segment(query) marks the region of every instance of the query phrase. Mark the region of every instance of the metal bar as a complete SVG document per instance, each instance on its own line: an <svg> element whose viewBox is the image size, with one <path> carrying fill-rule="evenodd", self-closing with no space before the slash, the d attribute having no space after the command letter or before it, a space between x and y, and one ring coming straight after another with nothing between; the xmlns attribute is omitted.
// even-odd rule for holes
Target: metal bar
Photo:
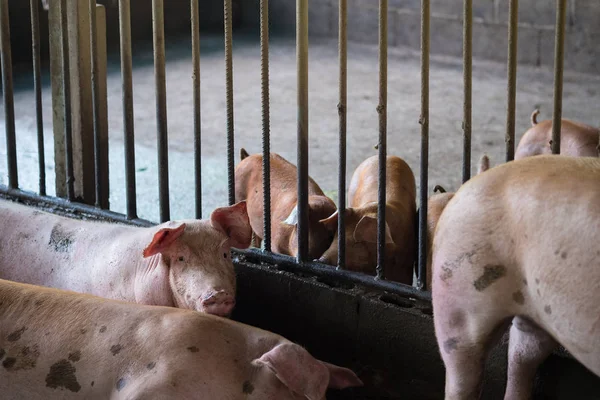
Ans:
<svg viewBox="0 0 600 400"><path fill-rule="evenodd" d="M200 54L199 6L197 0L190 0L191 16L192 52L193 75L192 73L193 89L194 125L194 162L195 196L195 216L198 220L202 218L202 191L201 168L201 99Z"/></svg>
<svg viewBox="0 0 600 400"><path fill-rule="evenodd" d="M94 160L95 182L95 206L103 208L107 208L108 204L108 196L104 187L101 174L102 170L101 157L101 140L100 136L101 132L100 111L98 64L97 26L96 13L96 0L89 0L90 36L91 68L92 90L93 126L94 132Z"/></svg>
<svg viewBox="0 0 600 400"><path fill-rule="evenodd" d="M154 60L155 84L157 129L157 143L159 183L160 222L167 222L170 218L169 189L168 158L168 142L167 119L166 88L164 28L164 7L163 0L152 0L153 30Z"/></svg>
<svg viewBox="0 0 600 400"><path fill-rule="evenodd" d="M61 0L61 34L62 44L61 48L63 80L64 108L63 107L64 115L65 155L66 161L67 199L70 201L74 200L74 184L73 161L72 129L71 110L70 70L69 49L67 10L67 0Z"/></svg>
<svg viewBox="0 0 600 400"><path fill-rule="evenodd" d="M3 0L0 7L0 24L1 59L3 98L7 151L7 163L9 178L9 188L18 188L18 181L17 160L15 130L14 105L13 79L12 70L12 59L10 39L10 24L8 0Z"/></svg>
<svg viewBox="0 0 600 400"><path fill-rule="evenodd" d="M297 261L303 263L307 261L308 251L308 233L309 228L308 211L308 135L309 137L308 101L308 0L296 0L296 39L297 61L297 151L298 181L297 185L298 197L297 209L298 213L298 246Z"/></svg>
<svg viewBox="0 0 600 400"><path fill-rule="evenodd" d="M401 284L385 280L375 280L371 276L360 273L344 270L338 270L322 264L318 262L306 262L299 267L294 258L282 254L261 252L253 249L243 251L233 251L243 256L244 262L256 265L260 265L264 263L275 264L278 271L288 271L293 273L300 272L309 274L318 278L324 278L336 283L345 284L356 284L364 287L383 290L388 293L423 301L431 302L431 293L427 291L420 291L408 285ZM236 259L234 254L234 262L241 262Z"/></svg>
<svg viewBox="0 0 600 400"><path fill-rule="evenodd" d="M226 124L227 138L227 160L228 182L228 189L229 205L234 204L235 200L235 187L234 164L234 121L233 98L233 75L232 52L232 0L224 0L224 6L225 54L226 82L226 104L227 120Z"/></svg>
<svg viewBox="0 0 600 400"><path fill-rule="evenodd" d="M96 33L97 37L95 54L97 66L97 75L98 87L97 96L98 104L98 145L95 152L99 160L96 169L96 182L100 182L100 189L99 193L100 199L96 196L98 206L103 209L109 209L109 146L108 123L107 70L106 13L104 5L96 5Z"/></svg>
<svg viewBox="0 0 600 400"><path fill-rule="evenodd" d="M508 41L508 64L507 68L508 72L507 85L507 116L505 144L506 144L506 162L514 160L515 144L515 119L517 67L518 19L518 0L510 0L509 5L509 18Z"/></svg>
<svg viewBox="0 0 600 400"><path fill-rule="evenodd" d="M347 121L347 0L339 0L339 38L338 43L339 49L339 101L338 105L339 127L339 162L338 185L338 268L342 270L345 266L346 254L345 209L346 211L346 143Z"/></svg>
<svg viewBox="0 0 600 400"><path fill-rule="evenodd" d="M119 0L120 47L122 86L123 119L124 131L125 166L126 178L126 192L127 214L128 219L137 219L136 179L135 172L135 154L134 121L133 101L132 70L131 31L130 0Z"/></svg>
<svg viewBox="0 0 600 400"><path fill-rule="evenodd" d="M428 194L428 170L429 148L429 65L430 43L430 0L421 0L421 113L419 122L421 125L421 147L420 170L419 217L419 235L417 287L420 290L427 290L427 278L426 274L427 266L427 216Z"/></svg>
<svg viewBox="0 0 600 400"><path fill-rule="evenodd" d="M36 118L38 153L39 181L39 194L43 196L46 195L45 159L44 146L43 116L42 111L42 89L41 80L40 47L39 14L39 0L30 0L30 10L32 33L32 49L34 88L36 104Z"/></svg>
<svg viewBox="0 0 600 400"><path fill-rule="evenodd" d="M564 45L567 3L567 0L556 0L556 9L555 48L554 52L555 56L554 65L554 93L553 106L552 129L552 139L551 148L553 154L560 154L561 134L562 104L563 78L564 54Z"/></svg>
<svg viewBox="0 0 600 400"><path fill-rule="evenodd" d="M464 86L463 121L462 125L463 131L463 183L470 179L471 167L471 140L472 108L472 21L473 17L472 8L472 0L464 0L463 15L463 80Z"/></svg>
<svg viewBox="0 0 600 400"><path fill-rule="evenodd" d="M376 279L384 279L385 255L385 235L386 221L385 217L386 205L386 172L387 150L387 60L388 0L379 0L379 103L377 109L379 116L379 137L378 148L379 156L378 199L378 260L376 270Z"/></svg>
<svg viewBox="0 0 600 400"><path fill-rule="evenodd" d="M263 213L264 251L271 252L271 202L270 179L270 118L269 73L269 25L268 0L260 0L260 25L261 47L261 91L262 113L262 128L263 174Z"/></svg>

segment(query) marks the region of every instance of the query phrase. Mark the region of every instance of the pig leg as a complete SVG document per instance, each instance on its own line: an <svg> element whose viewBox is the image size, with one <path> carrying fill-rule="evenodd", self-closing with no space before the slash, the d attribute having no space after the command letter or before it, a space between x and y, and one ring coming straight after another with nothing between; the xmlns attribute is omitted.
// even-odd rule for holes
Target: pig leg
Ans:
<svg viewBox="0 0 600 400"><path fill-rule="evenodd" d="M551 353L558 345L556 341L547 333L532 322L527 319L517 316L513 320L510 332L508 359L508 376L505 400L527 400L531 398L533 390L533 384L536 372L539 366Z"/></svg>
<svg viewBox="0 0 600 400"><path fill-rule="evenodd" d="M486 358L491 347L507 329L511 316L507 315L500 309L495 309L493 296L481 296L476 299L463 293L457 292L439 287L434 283L434 320L436 336L440 351L446 370L445 400L476 400L480 396L483 371ZM482 314L481 310L490 310Z"/></svg>

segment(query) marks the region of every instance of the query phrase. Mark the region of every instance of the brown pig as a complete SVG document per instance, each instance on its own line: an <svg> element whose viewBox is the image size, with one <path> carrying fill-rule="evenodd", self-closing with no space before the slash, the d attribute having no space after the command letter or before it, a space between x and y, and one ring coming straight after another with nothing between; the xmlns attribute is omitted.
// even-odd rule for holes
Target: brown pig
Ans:
<svg viewBox="0 0 600 400"><path fill-rule="evenodd" d="M385 277L391 280L411 285L416 246L415 228L416 224L416 190L413 172L405 161L395 156L387 156L386 201L386 244ZM378 156L373 156L361 163L355 171L349 187L349 206L346 210L345 218L346 224L346 269L374 275L377 262L377 220L378 198ZM318 261L331 265L337 265L338 243L336 234L332 244ZM338 211L322 222L334 229L338 223Z"/></svg>
<svg viewBox="0 0 600 400"><path fill-rule="evenodd" d="M434 189L434 194L428 198L427 221L427 248L428 252L427 257L427 288L431 290L432 273L431 266L432 254L431 252L434 234L437 223L444 209L448 203L454 196L454 192L448 192L438 184ZM490 167L490 164L488 156L484 154L480 159L478 167L477 174L487 171Z"/></svg>
<svg viewBox="0 0 600 400"><path fill-rule="evenodd" d="M600 231L600 161L596 158L541 155L500 165L468 181L459 189L442 214L434 235L432 296L435 331L440 352L446 368L445 400L475 399L480 396L485 361L494 344L511 324L508 360L508 378L505 399L530 399L537 368L560 343L575 358L596 375L600 376L600 262L598 246Z"/></svg>
<svg viewBox="0 0 600 400"><path fill-rule="evenodd" d="M598 149L600 134L600 130L596 128L566 119L562 119L561 124L561 135L560 154L570 156L581 157L585 156L594 157L598 157ZM536 118L540 111L536 109L531 115L531 123L532 127L524 134L520 141L515 153L515 160L542 154L552 154L551 148L552 132L552 120L545 120L538 123Z"/></svg>
<svg viewBox="0 0 600 400"><path fill-rule="evenodd" d="M297 242L297 229L298 219L297 168L278 154L270 153L271 209L271 223L272 251L296 257L298 251ZM263 225L262 154L249 155L245 149L241 149L240 154L242 160L235 169L235 195L236 201L246 200L250 222L255 236L260 242L264 238ZM309 244L308 255L309 259L319 258L329 246L332 240L335 228L331 229L321 221L336 211L336 205L330 198L326 196L316 182L309 176L308 192Z"/></svg>

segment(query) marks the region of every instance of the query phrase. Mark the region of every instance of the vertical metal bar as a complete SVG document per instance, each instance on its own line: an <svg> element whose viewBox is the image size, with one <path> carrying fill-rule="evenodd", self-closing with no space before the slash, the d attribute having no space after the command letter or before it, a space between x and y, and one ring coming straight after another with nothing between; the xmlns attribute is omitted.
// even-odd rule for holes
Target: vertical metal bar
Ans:
<svg viewBox="0 0 600 400"><path fill-rule="evenodd" d="M297 118L298 122L297 133L298 196L298 251L297 258L298 262L303 262L307 260L308 250L308 231L309 227L308 222L308 138L309 134L308 103L308 8L309 4L308 0L296 0L296 29L297 63Z"/></svg>
<svg viewBox="0 0 600 400"><path fill-rule="evenodd" d="M338 185L338 268L342 270L345 266L346 254L345 213L346 207L346 142L347 120L347 0L339 0L339 37L338 41L339 51L339 101L338 105L339 127L339 162Z"/></svg>
<svg viewBox="0 0 600 400"><path fill-rule="evenodd" d="M260 0L260 25L261 47L261 91L262 113L263 180L263 211L264 251L271 252L271 202L270 179L270 107L269 84L269 25L268 0Z"/></svg>
<svg viewBox="0 0 600 400"><path fill-rule="evenodd" d="M107 198L103 199L105 191L103 184L101 173L102 169L101 160L101 146L100 131L101 133L100 118L99 79L98 75L97 38L96 1L97 0L89 0L90 36L91 68L92 90L93 123L94 135L94 155L95 187L95 206L103 208L107 208Z"/></svg>
<svg viewBox="0 0 600 400"><path fill-rule="evenodd" d="M62 70L63 74L64 112L64 124L66 169L67 191L67 197L69 201L74 200L74 185L73 162L72 128L71 111L70 69L69 50L68 26L67 15L67 0L61 0L61 37L62 41L61 52L63 69Z"/></svg>
<svg viewBox="0 0 600 400"><path fill-rule="evenodd" d="M96 34L97 38L96 45L95 54L97 66L97 78L98 84L97 97L98 103L98 144L95 151L99 160L96 172L96 182L101 182L100 198L97 204L103 209L109 209L109 151L108 118L107 74L106 12L104 5L96 5Z"/></svg>
<svg viewBox="0 0 600 400"><path fill-rule="evenodd" d="M45 170L44 135L43 126L42 101L41 71L40 56L40 43L39 20L39 1L35 0L30 0L30 7L32 34L32 49L34 88L36 104L37 141L38 147L39 186L39 195L46 196Z"/></svg>
<svg viewBox="0 0 600 400"><path fill-rule="evenodd" d="M561 134L562 104L563 78L564 52L564 46L567 0L556 0L556 16L555 41L554 80L554 95L553 106L552 129L552 142L551 146L553 154L560 154Z"/></svg>
<svg viewBox="0 0 600 400"><path fill-rule="evenodd" d="M135 147L134 124L132 73L131 27L130 4L130 0L119 0L120 45L121 70L122 78L122 92L125 158L126 186L127 218L132 219L137 218L136 180L135 169Z"/></svg>
<svg viewBox="0 0 600 400"><path fill-rule="evenodd" d="M386 205L386 172L387 150L387 60L388 0L379 0L379 103L377 109L379 116L379 139L378 148L379 154L378 219L378 261L376 269L377 279L384 279L385 257L385 235L386 221L385 217Z"/></svg>
<svg viewBox="0 0 600 400"><path fill-rule="evenodd" d="M169 191L168 158L168 143L167 120L166 93L165 54L164 31L164 9L163 0L152 0L154 59L155 83L156 107L157 129L157 144L159 175L159 190L160 218L161 222L167 222L170 218Z"/></svg>
<svg viewBox="0 0 600 400"><path fill-rule="evenodd" d="M227 136L227 160L228 182L228 189L229 205L233 204L235 201L234 151L234 121L233 98L233 76L232 53L232 0L224 0L224 11L225 49L226 86L226 104L227 120L226 124Z"/></svg>
<svg viewBox="0 0 600 400"><path fill-rule="evenodd" d="M0 8L0 24L1 58L3 97L7 151L7 156L9 180L9 188L19 188L18 180L17 161L15 131L14 106L13 80L12 71L12 59L10 39L10 25L8 0L2 0Z"/></svg>
<svg viewBox="0 0 600 400"><path fill-rule="evenodd" d="M462 125L463 131L463 183L470 179L471 167L471 135L472 113L472 0L464 0L463 17L463 76L464 88L463 121Z"/></svg>
<svg viewBox="0 0 600 400"><path fill-rule="evenodd" d="M428 249L427 237L428 173L429 143L429 66L430 36L430 0L421 0L421 113L419 122L421 125L421 150L420 173L419 214L419 236L417 288L421 290L428 289L426 285L427 279L426 275L427 263L427 247Z"/></svg>
<svg viewBox="0 0 600 400"><path fill-rule="evenodd" d="M507 116L505 144L506 144L506 162L514 160L515 144L515 119L517 66L518 20L518 0L510 0L509 5L509 19L508 42L508 64L507 68L508 72L507 85Z"/></svg>
<svg viewBox="0 0 600 400"><path fill-rule="evenodd" d="M190 0L191 14L192 53L193 75L192 73L193 88L194 125L194 160L195 194L195 218L202 219L202 198L201 163L201 99L200 58L200 41L199 18L199 7L198 0Z"/></svg>

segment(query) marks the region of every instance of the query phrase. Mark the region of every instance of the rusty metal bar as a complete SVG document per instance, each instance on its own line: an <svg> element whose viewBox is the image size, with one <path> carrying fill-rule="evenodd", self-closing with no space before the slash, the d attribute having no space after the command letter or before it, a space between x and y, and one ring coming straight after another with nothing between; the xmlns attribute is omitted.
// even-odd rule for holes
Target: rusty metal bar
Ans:
<svg viewBox="0 0 600 400"><path fill-rule="evenodd" d="M200 62L200 52L199 7L198 0L190 0L191 16L192 53L193 74L192 75L193 86L194 130L194 168L195 190L195 216L198 220L202 218L202 191L201 168L201 91Z"/></svg>
<svg viewBox="0 0 600 400"><path fill-rule="evenodd" d="M262 128L263 174L263 230L264 234L263 242L265 251L271 252L271 202L270 179L270 118L269 73L269 23L268 0L260 0L260 28L261 50L261 91L262 113Z"/></svg>
<svg viewBox="0 0 600 400"><path fill-rule="evenodd" d="M3 0L0 7L0 24L1 59L3 98L7 151L7 157L9 180L9 188L18 188L18 181L17 160L15 130L14 105L13 79L12 70L12 59L10 39L10 29L9 8L7 0Z"/></svg>
<svg viewBox="0 0 600 400"><path fill-rule="evenodd" d="M133 219L137 218L136 180L135 171L135 147L134 124L132 73L131 29L130 0L119 0L120 47L122 86L123 119L124 131L125 166L126 178L126 192L127 214L127 219Z"/></svg>
<svg viewBox="0 0 600 400"><path fill-rule="evenodd" d="M225 48L226 87L226 104L227 120L226 124L227 138L227 160L228 182L228 189L229 205L234 204L235 200L235 186L234 163L234 120L233 97L233 74L232 51L232 0L224 0L224 20L225 40L224 44Z"/></svg>
<svg viewBox="0 0 600 400"><path fill-rule="evenodd" d="M166 103L166 81L165 62L164 7L163 0L152 0L154 60L155 82L156 107L157 129L157 145L159 177L159 188L160 222L167 222L170 218L169 189L168 158L167 104Z"/></svg>
<svg viewBox="0 0 600 400"><path fill-rule="evenodd" d="M420 290L428 290L426 285L427 279L426 273L427 267L427 216L428 194L428 170L429 148L429 65L430 43L430 0L421 0L421 113L419 122L421 126L421 150L420 167L419 218L418 224L419 234L417 288Z"/></svg>
<svg viewBox="0 0 600 400"><path fill-rule="evenodd" d="M346 242L345 221L346 199L346 161L347 163L346 150L347 116L347 0L339 0L339 37L338 41L339 61L339 101L338 105L339 127L339 161L338 186L338 269L343 269L345 265L346 255Z"/></svg>
<svg viewBox="0 0 600 400"><path fill-rule="evenodd" d="M472 0L464 0L463 15L463 74L464 92L463 115L463 121L462 125L463 131L463 183L470 179L471 167L471 153L472 97L472 22L473 18L472 7Z"/></svg>
<svg viewBox="0 0 600 400"><path fill-rule="evenodd" d="M378 248L376 274L376 279L384 279L385 267L385 235L386 221L385 217L386 205L386 186L387 142L387 69L388 45L387 41L388 23L388 0L379 0L379 103L377 107L377 111L379 115L379 139L378 143L379 165L378 188L378 239L377 237Z"/></svg>
<svg viewBox="0 0 600 400"><path fill-rule="evenodd" d="M565 28L566 21L567 0L556 0L556 17L555 40L555 48L554 52L555 56L554 65L554 93L553 106L552 129L552 139L551 148L553 154L560 154L561 134L562 104L563 78Z"/></svg>
<svg viewBox="0 0 600 400"><path fill-rule="evenodd" d="M297 261L301 263L307 261L308 249L308 231L309 227L308 214L308 139L309 135L308 100L308 8L309 4L308 0L296 0L296 39L297 61L297 137L297 155L298 177L297 189L298 193L298 248Z"/></svg>
<svg viewBox="0 0 600 400"><path fill-rule="evenodd" d="M515 112L516 102L517 58L518 28L518 0L510 0L509 5L508 51L508 64L507 68L508 72L507 85L507 116L505 144L506 144L506 162L514 160L515 144Z"/></svg>
<svg viewBox="0 0 600 400"><path fill-rule="evenodd" d="M61 40L62 72L64 103L64 124L65 146L66 169L67 191L67 197L69 201L74 200L74 183L73 160L72 130L71 109L70 71L69 46L67 12L67 0L61 0Z"/></svg>
<svg viewBox="0 0 600 400"><path fill-rule="evenodd" d="M30 12L32 32L32 51L33 69L34 87L36 106L36 122L37 134L38 156L39 178L39 195L46 196L45 169L44 136L42 106L42 87L41 82L40 43L39 20L39 1L35 0L30 0Z"/></svg>

